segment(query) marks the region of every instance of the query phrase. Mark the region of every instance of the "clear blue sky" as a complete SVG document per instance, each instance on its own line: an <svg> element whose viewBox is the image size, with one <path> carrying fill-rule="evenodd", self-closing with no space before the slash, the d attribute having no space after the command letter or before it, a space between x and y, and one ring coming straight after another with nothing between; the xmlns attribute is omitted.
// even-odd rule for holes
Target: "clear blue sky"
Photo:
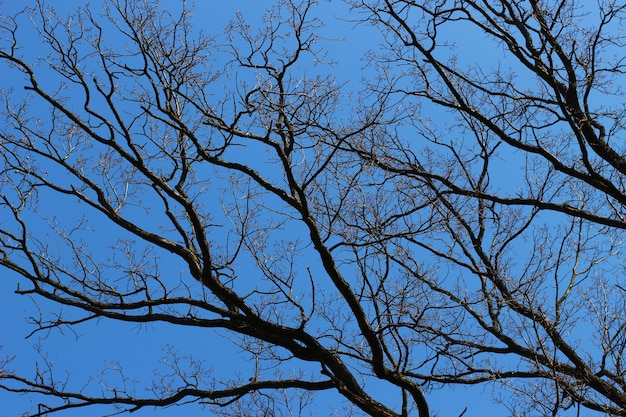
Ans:
<svg viewBox="0 0 626 417"><path fill-rule="evenodd" d="M240 363L238 352L223 338L217 338L198 330L181 329L168 325L151 325L139 328L130 324L101 321L96 325L77 326L78 338L68 330L62 334L55 330L43 341L49 360L53 361L58 369L67 371L72 380L85 380L108 364L118 363L132 377L142 381L141 385L152 378L155 364L163 358L165 346L170 345L182 355L192 354L197 358L206 360L214 370L214 375L230 375L237 370ZM336 18L346 18L347 8L340 2L321 2L318 12L327 25L326 36L338 39L327 44L339 64L332 70L339 81L355 82L369 73L360 57L369 48L375 48L378 42L373 31ZM16 286L16 278L5 271L0 271L0 314L1 320L0 345L4 345L0 355L18 355L12 365L15 370L31 369L37 357L32 348L42 334L25 339L33 327L26 325L25 318L38 313L27 297L19 297L12 293ZM467 405L466 417L505 414L492 403L490 392L480 388L467 391L460 388L427 394L433 412L439 412L441 416L458 416ZM196 21L201 23L205 32L223 34L223 28L239 9L247 19L256 22L268 2L248 0L244 1L226 1L198 2L195 12ZM16 397L0 392L0 416L13 416L27 408L32 397L27 395ZM145 409L132 416L200 416L209 414L192 405L159 410ZM480 48L470 48L480 44L480 39L473 39L466 33L460 39L469 46L465 58L473 60L483 57ZM11 14L20 7L33 2L4 2L0 7L0 14ZM67 416L101 415L99 409L80 410L60 415ZM37 52L38 38L34 36L21 39L22 44L28 43L32 54ZM175 264L161 267L163 272L177 276L185 272ZM70 8L86 3L81 1L56 2L56 7ZM320 407L315 415L330 414L324 401L320 401ZM180 1L162 1L162 7L178 7ZM106 222L94 226L105 230L109 227ZM52 209L67 210L51 201ZM44 311L51 306L40 302L39 307ZM79 212L65 211L65 215L78 216ZM108 378L116 379L116 375L111 374Z"/></svg>

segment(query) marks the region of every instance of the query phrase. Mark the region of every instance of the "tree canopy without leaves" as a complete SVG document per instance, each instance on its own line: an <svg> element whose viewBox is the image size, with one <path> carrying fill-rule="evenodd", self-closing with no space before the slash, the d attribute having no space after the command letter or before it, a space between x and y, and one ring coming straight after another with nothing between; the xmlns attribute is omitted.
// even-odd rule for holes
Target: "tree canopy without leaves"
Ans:
<svg viewBox="0 0 626 417"><path fill-rule="evenodd" d="M434 395L470 386L483 387L484 402L497 401L513 416L626 415L626 272L621 252L626 224L625 4L609 0L390 1L355 0L350 4L282 1L250 24L240 13L225 28L203 25L203 17L191 7L134 0L113 0L65 14L38 2L15 15L2 14L0 44L3 99L0 135L0 270L18 294L33 301L29 333L2 336L39 338L40 360L29 368L15 365L15 352L3 351L0 361L0 388L34 404L23 412L32 416L64 415L74 409L112 413L179 404L197 404L200 412L229 416L350 415L430 417L443 408ZM211 372L221 356L194 357L176 349L191 344L178 335L150 376L142 378L104 363L95 363L93 379L67 373L46 355L48 336L73 338L87 328L118 323L172 331L241 353L234 373ZM337 24L369 35L365 42L346 31L344 40L332 39L328 27ZM347 62L333 50L344 46L363 53L360 62ZM340 71L343 64L362 69L359 74Z"/></svg>

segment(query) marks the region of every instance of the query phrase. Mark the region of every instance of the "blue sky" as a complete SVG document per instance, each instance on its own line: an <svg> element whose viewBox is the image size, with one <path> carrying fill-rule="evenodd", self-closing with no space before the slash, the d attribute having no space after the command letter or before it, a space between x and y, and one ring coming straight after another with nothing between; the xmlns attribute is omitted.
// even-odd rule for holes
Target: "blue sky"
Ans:
<svg viewBox="0 0 626 417"><path fill-rule="evenodd" d="M248 368L242 365L241 353L224 337L216 337L198 329L181 329L171 325L153 324L142 326L125 323L114 323L104 320L76 327L73 332L66 329L62 333L56 330L45 334L39 333L27 338L34 328L26 323L30 317L39 315L39 309L44 315L58 311L55 306L40 300L33 302L27 297L13 294L19 280L13 273L2 270L0 282L0 344L3 348L0 357L16 355L10 366L13 370L33 376L35 362L41 362L42 358L36 353L36 344L41 343L46 357L62 375L66 372L71 381L82 381L97 387L97 383L92 380L104 368L122 368L129 378L141 381L140 385L145 387L154 376L154 369L168 360L166 352L169 348L182 356L192 356L206 362L215 375L231 376ZM229 1L225 2L198 2L194 12L195 20L207 34L223 34L223 29L230 19L234 19L236 12L241 11L249 22L258 22L268 3L253 1ZM354 36L358 34L353 25L334 20L334 8L325 3L323 9L326 13L329 37L352 38L352 42L333 41L338 56L350 59L337 75L339 79L355 81L354 73L362 67L358 47L370 45L366 37L355 42ZM2 416L16 416L23 411L34 410L39 399L32 395L10 395L1 391ZM132 414L135 416L206 416L210 413L194 405L155 410L148 408ZM51 213L62 218L66 216L71 219L82 215L80 208L70 207L52 197L46 204ZM105 222L98 224L97 216L90 221L96 241L110 239L119 232ZM25 27L21 39L22 45L28 45L25 54L33 56L39 54L40 39ZM47 2L61 15L87 3L82 1ZM63 416L103 415L112 412L111 408L96 407L88 410L81 409L62 413ZM31 2L4 2L0 7L0 14L11 15ZM178 276L185 273L183 267L163 258L163 273ZM180 1L161 1L162 8L180 8ZM104 379L112 382L119 381L120 375L110 370ZM318 410L321 416L331 412L324 403ZM340 6L336 14L345 14L345 6ZM40 79L41 84L45 84L46 79ZM108 247L104 246L100 250L106 251Z"/></svg>
<svg viewBox="0 0 626 417"><path fill-rule="evenodd" d="M216 337L198 329L181 329L171 325L155 324L143 326L103 321L75 327L76 335L69 330L61 334L58 330L24 339L34 329L25 323L29 317L38 314L34 304L26 297L13 294L17 278L3 270L0 282L0 345L4 345L0 355L17 355L11 366L16 370L32 369L37 356L33 348L41 337L50 361L60 370L66 371L73 381L87 381L105 366L116 368L118 363L131 379L139 380L141 386L154 377L153 368L167 364L166 351L169 347L181 355L205 361L215 376L228 376L241 372L244 378L248 368L241 361L240 351L224 337ZM343 2L321 2L316 11L326 25L322 32L329 40L324 46L330 49L330 57L338 61L331 71L340 83L348 82L347 89L358 88L359 78L373 74L361 57L370 48L375 48L379 41L372 29L344 20L352 18ZM492 403L490 388L479 387L469 390L459 387L452 390L444 390L426 393L432 410L442 416L458 416L467 405L466 417L504 414L504 410ZM223 35L225 25L239 10L253 26L259 19L265 6L271 2L249 1L201 2L196 5L194 19L206 33ZM497 58L478 46L482 39L475 34L465 33L459 37L461 58L471 62L493 58L492 65L497 64ZM107 247L103 242L112 240L118 232L89 212L84 212L90 218L94 236L101 251L106 252ZM27 408L29 403L37 400L28 395L14 397L0 391L0 401L7 416L13 416ZM193 405L160 410L144 409L132 415L141 416L209 415ZM160 271L176 280L185 274L183 265L160 253ZM76 217L81 215L80 209L66 207L55 201L46 202L48 210L61 216ZM331 415L328 402L332 407L339 397L332 394L322 394L319 399L319 408L311 415ZM27 54L37 54L38 38L25 30L21 43L30 45ZM9 15L28 2L14 3L5 2L0 7L0 13ZM383 399L388 391L390 397L397 394L387 386L372 384L369 388ZM65 416L101 415L99 408L59 414ZM69 10L86 2L68 1L54 5ZM180 6L180 1L162 1L162 7L175 8ZM55 311L49 304L37 301L43 313ZM114 381L120 377L111 371L104 379ZM502 176L502 185L511 184L512 178ZM430 117L445 119L445 115L435 111ZM304 69L308 71L327 71L326 67ZM502 171L512 168L503 162Z"/></svg>
<svg viewBox="0 0 626 417"><path fill-rule="evenodd" d="M61 374L66 371L71 381L83 381L97 387L97 383L89 379L105 367L123 369L128 377L140 381L140 387L155 376L153 371L157 364L163 364L168 346L182 355L191 355L206 362L213 370L214 375L229 376L239 371L244 372L247 367L241 365L240 352L223 337L215 337L197 329L180 329L174 326L162 324L139 326L126 323L114 323L103 320L91 324L76 326L75 332L54 330L47 334L39 333L24 339L34 328L25 323L29 317L38 315L38 307L43 314L56 312L56 308L48 303L38 300L36 305L26 297L13 294L18 278L3 270L0 282L0 306L2 355L17 355L11 365L13 369L32 374L34 361L41 361L34 348L40 341L47 358ZM367 48L375 48L378 41L371 29L340 19L356 17L348 14L346 6L339 2L331 3L322 2L317 10L325 24L324 35L330 39L324 46L330 48L330 58L338 60L332 71L339 83L348 82L356 88L361 77L370 73L362 57ZM258 21L267 2L249 1L230 1L226 2L198 2L194 13L196 22L207 33L221 34L225 25L239 11L253 24ZM483 392L482 388L468 392L461 388L451 391L429 393L428 397L432 410L443 416L460 414L466 405L469 411L464 416L479 416L492 409L489 392ZM13 396L0 391L3 415L13 416L35 405L38 399L31 395ZM208 415L207 411L191 405L157 410L145 409L133 414L138 417L149 416ZM63 202L53 200L45 203L50 212L60 217L79 217L82 209L66 207ZM337 406L338 396L324 393L319 399L319 407L313 407L313 415L331 415L331 407ZM89 220L96 240L110 238L117 232L106 223L98 223L97 216ZM24 30L21 39L22 45L28 45L27 55L39 54L37 37ZM185 273L181 265L162 258L162 273L178 276ZM111 409L95 408L62 413L63 416L103 415ZM9 15L30 2L4 2L0 8L0 13ZM85 3L81 1L51 2L59 14ZM384 385L372 384L370 389L384 399L386 389L391 397L397 394ZM120 376L112 370L104 378L109 381L119 381ZM162 7L179 7L179 1L163 1ZM108 247L104 246L99 249L105 252ZM327 402L323 397L331 397Z"/></svg>

